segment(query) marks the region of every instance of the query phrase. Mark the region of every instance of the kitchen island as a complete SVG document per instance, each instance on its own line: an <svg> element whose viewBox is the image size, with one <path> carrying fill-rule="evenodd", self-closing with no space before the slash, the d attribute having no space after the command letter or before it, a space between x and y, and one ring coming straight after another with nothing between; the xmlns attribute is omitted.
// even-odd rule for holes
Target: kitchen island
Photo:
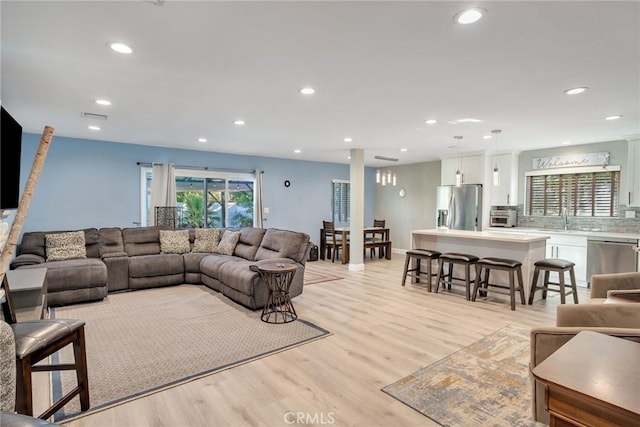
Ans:
<svg viewBox="0 0 640 427"><path fill-rule="evenodd" d="M530 291L535 262L545 258L546 252L546 240L550 237L543 235L510 234L488 231L475 231L440 229L427 229L425 230L412 230L411 235L411 248L436 250L443 253L448 252L454 252L470 254L480 257L492 257L512 259L521 262L524 283L525 295L527 299ZM492 271L492 282L503 283L508 283L508 278L506 272ZM541 298L541 293L536 293L536 299Z"/></svg>

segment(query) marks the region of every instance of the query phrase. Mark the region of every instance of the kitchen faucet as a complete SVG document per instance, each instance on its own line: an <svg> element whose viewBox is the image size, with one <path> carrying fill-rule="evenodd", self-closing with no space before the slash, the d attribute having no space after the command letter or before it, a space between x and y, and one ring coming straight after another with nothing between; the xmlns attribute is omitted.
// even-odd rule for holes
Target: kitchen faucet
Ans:
<svg viewBox="0 0 640 427"><path fill-rule="evenodd" d="M565 206L562 211L562 215L564 219L564 229L565 231L568 230L568 210Z"/></svg>

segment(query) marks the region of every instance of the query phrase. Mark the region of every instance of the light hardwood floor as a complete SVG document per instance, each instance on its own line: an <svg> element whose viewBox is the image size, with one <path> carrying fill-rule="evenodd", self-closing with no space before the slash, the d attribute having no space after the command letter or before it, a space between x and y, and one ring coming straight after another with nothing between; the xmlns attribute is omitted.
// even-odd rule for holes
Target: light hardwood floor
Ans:
<svg viewBox="0 0 640 427"><path fill-rule="evenodd" d="M504 301L479 299L474 304L465 300L460 289L457 293L429 293L419 285L400 286L404 257L395 253L393 261L366 259L364 272L349 272L347 266L325 261L308 263L310 269L330 269L333 274L344 275L344 279L305 286L303 294L293 300L299 317L331 331L331 336L152 395L69 422L70 427L101 426L267 426L313 425L358 426L435 426L429 419L382 392L381 388L472 343L510 323L529 327L554 324L558 296L552 296L531 306L518 305L514 313ZM303 413L304 421L295 425L292 413ZM581 303L588 298L585 290L580 292Z"/></svg>

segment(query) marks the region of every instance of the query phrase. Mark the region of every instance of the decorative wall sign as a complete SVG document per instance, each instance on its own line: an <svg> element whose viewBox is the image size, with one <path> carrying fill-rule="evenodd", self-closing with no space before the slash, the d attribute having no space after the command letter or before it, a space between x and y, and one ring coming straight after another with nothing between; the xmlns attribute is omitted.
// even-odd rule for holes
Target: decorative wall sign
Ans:
<svg viewBox="0 0 640 427"><path fill-rule="evenodd" d="M538 169L561 168L568 167L591 166L595 166L608 165L610 156L608 152L599 152L597 153L588 153L571 155L542 157L534 158L532 164L533 169Z"/></svg>

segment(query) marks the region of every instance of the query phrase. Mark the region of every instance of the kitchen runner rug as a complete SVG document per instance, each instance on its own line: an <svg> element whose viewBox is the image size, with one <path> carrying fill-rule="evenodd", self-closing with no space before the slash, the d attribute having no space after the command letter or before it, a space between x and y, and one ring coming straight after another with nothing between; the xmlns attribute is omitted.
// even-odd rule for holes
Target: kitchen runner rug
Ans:
<svg viewBox="0 0 640 427"><path fill-rule="evenodd" d="M507 325L482 339L382 389L386 393L414 409L443 426L543 426L533 420L531 405L531 390L528 373L529 351L529 329L513 325Z"/></svg>
<svg viewBox="0 0 640 427"><path fill-rule="evenodd" d="M235 366L327 336L329 332L309 322L300 319L286 324L268 324L260 320L260 310L252 311L234 303L222 295L203 286L182 285L124 293L110 294L104 301L50 309L52 318L74 318L84 320L91 407L88 411L80 413L79 397L76 397L54 416L56 421L84 415L168 388ZM74 371L64 371L53 375L53 399L58 399L77 384ZM68 346L57 355L64 364L73 360L72 347Z"/></svg>

